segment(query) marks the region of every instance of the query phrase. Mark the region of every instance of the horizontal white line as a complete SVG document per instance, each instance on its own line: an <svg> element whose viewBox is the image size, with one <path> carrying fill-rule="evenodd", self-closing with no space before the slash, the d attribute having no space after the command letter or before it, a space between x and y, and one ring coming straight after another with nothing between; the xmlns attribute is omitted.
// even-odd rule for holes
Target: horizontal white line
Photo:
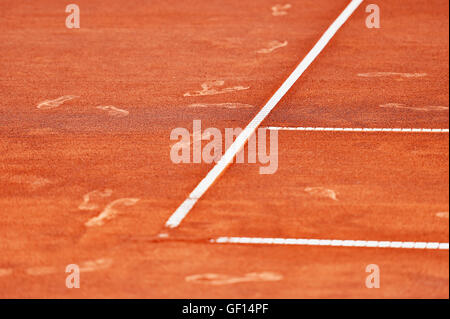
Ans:
<svg viewBox="0 0 450 319"><path fill-rule="evenodd" d="M320 127L268 127L267 129L271 130L286 131L307 131L330 132L388 132L411 133L449 133L449 129L445 129L417 128L342 128Z"/></svg>
<svg viewBox="0 0 450 319"><path fill-rule="evenodd" d="M206 177L201 181L184 201L171 216L165 224L167 228L177 228L186 217L198 201L207 191L231 163L236 155L245 145L248 140L254 133L263 121L295 83L319 55L331 40L337 32L364 0L352 0L344 10L325 32L311 50L300 63L292 73L247 126L237 138L213 168L208 173Z"/></svg>
<svg viewBox="0 0 450 319"><path fill-rule="evenodd" d="M281 245L314 246L343 247L355 247L378 248L389 248L412 249L444 250L449 250L449 243L427 242L413 242L391 241L377 241L355 240L336 240L314 239L296 239L274 238L260 238L238 237L222 237L210 240L212 243L223 244L243 244L266 245Z"/></svg>

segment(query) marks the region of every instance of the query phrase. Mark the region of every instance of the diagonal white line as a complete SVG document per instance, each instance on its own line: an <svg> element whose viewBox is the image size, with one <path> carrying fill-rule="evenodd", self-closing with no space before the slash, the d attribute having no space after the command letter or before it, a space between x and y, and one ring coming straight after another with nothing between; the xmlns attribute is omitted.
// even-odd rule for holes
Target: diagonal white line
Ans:
<svg viewBox="0 0 450 319"><path fill-rule="evenodd" d="M188 197L178 208L169 219L166 223L166 227L171 228L177 228L198 201L224 171L232 162L237 153L243 148L250 137L251 137L262 122L294 84L312 63L323 50L336 33L360 5L364 0L352 0L351 2L331 25L322 36L312 49L300 63L293 72L242 132L222 157L202 181L197 186Z"/></svg>
<svg viewBox="0 0 450 319"><path fill-rule="evenodd" d="M414 242L392 241L378 241L356 240L343 240L309 239L281 238L262 238L240 237L218 237L220 238L210 240L212 243L223 244L240 244L263 245L280 245L303 246L318 246L341 247L350 247L383 248L411 249L434 250L449 250L449 243L429 242Z"/></svg>

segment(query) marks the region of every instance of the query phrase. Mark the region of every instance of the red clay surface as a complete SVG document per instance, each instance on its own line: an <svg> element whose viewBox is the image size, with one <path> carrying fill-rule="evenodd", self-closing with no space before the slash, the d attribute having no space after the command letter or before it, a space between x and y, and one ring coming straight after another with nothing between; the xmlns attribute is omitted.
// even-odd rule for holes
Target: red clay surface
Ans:
<svg viewBox="0 0 450 319"><path fill-rule="evenodd" d="M448 220L437 217L436 213L448 211L448 135L400 135L381 133L318 133L280 132L279 145L279 168L277 174L260 176L258 167L253 164L233 166L212 188L189 216L178 232L189 231L190 235L200 234L209 237L219 234L228 236L255 237L358 239L389 241L431 241L448 242ZM315 193L311 194L307 189L318 187L332 190L337 194L335 199Z"/></svg>
<svg viewBox="0 0 450 319"><path fill-rule="evenodd" d="M168 240L155 240L166 221L212 166L204 164L174 165L170 159L170 131L178 126L192 130L192 120L201 118L203 127L244 127L300 61L347 4L349 0L292 1L287 15L275 17L270 12L276 1L166 1L78 0L81 11L81 30L65 29L65 6L56 0L22 1L3 0L0 9L0 298L449 298L449 251L400 250L365 248L254 246L208 244L207 239L222 236L418 241L449 242L448 211L448 134L340 133L280 132L279 172L272 176L258 175L258 165L233 165L201 200L178 229L171 231ZM366 29L364 3L265 121L264 126L391 127L448 128L448 111L428 107L448 107L448 2L443 0L377 1L382 10L381 30ZM116 205L117 215L100 227L85 227L86 222L97 215L112 201L123 198L140 199L134 206ZM223 88L241 86L251 89L213 96L185 97L185 93L200 90L203 82L224 80ZM82 267L81 289L66 289L65 266L76 263ZM377 263L381 271L381 289L367 289L365 267ZM86 193L111 189L111 196L94 198L91 203L97 205L90 212L78 209ZM194 103L234 103L250 104L254 108L189 108ZM304 189L308 187L322 187L336 191L338 200L310 196ZM357 74L374 72L427 73L422 77L362 77ZM67 95L78 96L58 107L46 110L37 108L38 103ZM114 117L95 107L111 105L129 112L127 117ZM269 54L257 53L272 41L288 41L288 45ZM206 274L226 276L218 283L208 279L192 281L190 276ZM278 279L270 281L263 274L268 273Z"/></svg>
<svg viewBox="0 0 450 319"><path fill-rule="evenodd" d="M361 26L366 16L364 10L359 10L336 36L325 52L312 68L295 85L276 109L269 116L265 124L271 125L290 126L372 127L394 127L449 128L448 98L449 86L448 50L449 46L448 14L446 10L450 7L448 1L407 1L395 0L377 2L382 9L382 25L380 29L363 30ZM358 74L377 73L424 74L423 77L405 77L397 75L388 75L376 77L362 77ZM403 108L382 107L390 104L400 104ZM432 105L443 107L433 109Z"/></svg>

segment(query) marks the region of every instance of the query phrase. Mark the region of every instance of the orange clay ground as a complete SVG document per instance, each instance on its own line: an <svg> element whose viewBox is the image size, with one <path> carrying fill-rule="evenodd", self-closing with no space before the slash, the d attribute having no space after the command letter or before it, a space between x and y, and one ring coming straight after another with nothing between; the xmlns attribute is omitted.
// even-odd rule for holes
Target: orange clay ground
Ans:
<svg viewBox="0 0 450 319"><path fill-rule="evenodd" d="M392 133L279 131L279 168L275 175L258 175L259 164L236 164L231 166L199 201L179 227L169 231L164 226L170 216L214 165L206 164L172 164L170 132L177 127L192 129L193 120L201 119L204 127L228 128L245 127L351 0L291 0L283 15L273 15L274 0L242 1L171 0L167 1L77 0L81 13L81 29L66 29L65 5L56 0L2 0L0 10L0 298L449 298L449 250L230 244L214 244L208 240L220 237L260 237L449 243L449 133ZM363 3L264 122L262 127L423 128L449 129L449 31L448 0L376 0L381 9L381 29L368 29L365 25L367 3ZM185 96L211 81L224 81L217 89L248 88L215 95ZM70 263L81 267L81 289L67 289L65 268ZM378 264L382 280L380 289L366 289L366 265ZM86 226L87 222L109 207L117 214L100 225ZM53 108L41 102L71 95L71 99ZM223 107L223 103L233 103L234 108ZM157 237L168 232L169 238Z"/></svg>

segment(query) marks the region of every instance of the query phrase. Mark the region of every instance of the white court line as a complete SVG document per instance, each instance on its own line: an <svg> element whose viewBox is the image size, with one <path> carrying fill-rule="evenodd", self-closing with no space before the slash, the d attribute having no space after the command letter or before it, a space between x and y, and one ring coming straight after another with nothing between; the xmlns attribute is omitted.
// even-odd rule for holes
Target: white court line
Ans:
<svg viewBox="0 0 450 319"><path fill-rule="evenodd" d="M300 63L293 72L259 112L255 117L242 132L213 168L191 193L188 197L178 208L169 219L166 223L166 227L170 228L174 228L178 227L197 202L232 162L237 153L243 148L248 140L255 132L262 122L294 84L312 63L323 50L336 33L360 5L364 0L352 0L351 2L331 25L322 36L312 49Z"/></svg>
<svg viewBox="0 0 450 319"><path fill-rule="evenodd" d="M330 132L386 132L409 133L449 133L449 129L441 129L419 128L342 128L320 127L268 127L267 130L288 131L307 131Z"/></svg>
<svg viewBox="0 0 450 319"><path fill-rule="evenodd" d="M427 242L413 242L391 241L377 241L355 240L336 240L314 239L301 239L269 238L230 237L218 237L220 238L210 240L212 243L223 244L240 244L263 245L275 245L308 246L348 247L384 248L411 249L434 250L449 250L449 243Z"/></svg>

